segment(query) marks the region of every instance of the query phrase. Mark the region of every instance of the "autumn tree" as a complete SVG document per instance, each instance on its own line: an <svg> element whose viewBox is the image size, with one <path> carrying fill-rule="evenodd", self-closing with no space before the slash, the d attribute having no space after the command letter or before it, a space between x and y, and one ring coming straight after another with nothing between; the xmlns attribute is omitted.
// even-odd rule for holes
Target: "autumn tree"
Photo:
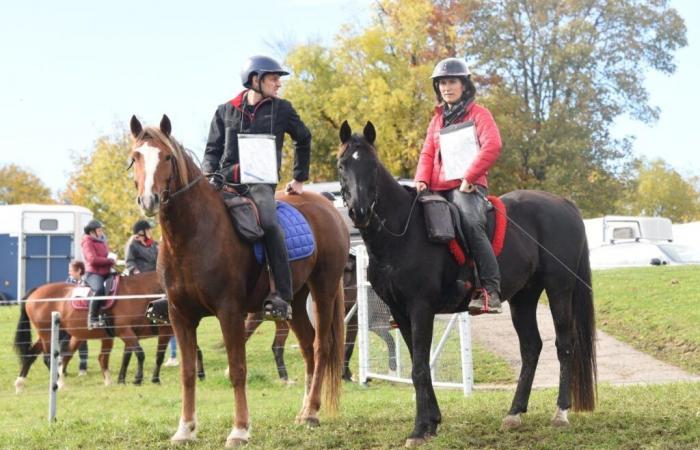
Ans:
<svg viewBox="0 0 700 450"><path fill-rule="evenodd" d="M125 245L130 236L132 224L142 216L135 200L136 194L131 171L126 172L128 155L131 147L131 137L123 131L113 136L107 136L97 139L90 153L74 159L75 168L70 178L67 189L61 196L71 203L86 207L92 211L95 218L102 222L108 235L110 248L122 257Z"/></svg>
<svg viewBox="0 0 700 450"><path fill-rule="evenodd" d="M362 29L342 28L331 47L314 44L298 46L288 54L287 63L296 75L287 85L285 96L292 100L315 135L311 174L318 179L337 178L334 168L338 126L347 118L356 129L370 119L378 128L378 150L385 164L395 175L412 176L435 100L429 78L433 65L446 56L466 57L472 64L480 101L492 110L505 141L501 158L492 172L492 189L499 192L520 188L542 188L574 199L586 214L609 213L626 188L619 178L631 162L630 141L613 139L609 133L614 119L625 113L647 122L655 120L659 112L648 103L648 94L643 85L645 71L674 72L673 52L686 44L685 25L678 13L663 0L379 0L371 23Z"/></svg>
<svg viewBox="0 0 700 450"><path fill-rule="evenodd" d="M685 178L661 159L656 159L650 162L641 161L638 166L638 175L633 184L629 196L621 203L621 211L625 214L668 217L673 222L685 222L700 220L700 193L697 189L698 178Z"/></svg>
<svg viewBox="0 0 700 450"><path fill-rule="evenodd" d="M47 204L55 203L51 195L50 189L34 174L14 164L10 164L0 167L0 204L9 204L30 203Z"/></svg>

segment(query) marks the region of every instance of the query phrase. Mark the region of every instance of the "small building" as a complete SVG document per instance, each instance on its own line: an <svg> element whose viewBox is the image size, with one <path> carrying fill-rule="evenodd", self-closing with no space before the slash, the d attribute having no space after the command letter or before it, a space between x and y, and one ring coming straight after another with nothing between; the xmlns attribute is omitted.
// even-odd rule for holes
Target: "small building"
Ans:
<svg viewBox="0 0 700 450"><path fill-rule="evenodd" d="M89 209L80 206L62 205L16 204L18 205L0 205L0 300L16 300L23 297L28 290L45 283L66 280L68 263L73 259L82 259L80 244L84 227L94 216Z"/></svg>
<svg viewBox="0 0 700 450"><path fill-rule="evenodd" d="M609 215L603 217L583 220L584 222L589 248L595 248L603 245L607 245L618 241L633 240L664 241L669 242L673 241L673 232L671 220L667 218L659 217L629 216L621 216Z"/></svg>

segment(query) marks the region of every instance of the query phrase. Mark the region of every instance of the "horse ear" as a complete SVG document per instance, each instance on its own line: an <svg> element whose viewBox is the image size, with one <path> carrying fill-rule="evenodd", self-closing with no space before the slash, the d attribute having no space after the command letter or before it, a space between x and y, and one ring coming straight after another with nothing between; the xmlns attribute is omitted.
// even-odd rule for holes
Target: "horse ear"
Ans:
<svg viewBox="0 0 700 450"><path fill-rule="evenodd" d="M172 128L170 120L167 115L163 114L163 116L160 123L160 129L166 136L170 137L171 132Z"/></svg>
<svg viewBox="0 0 700 450"><path fill-rule="evenodd" d="M371 144L373 145L376 138L376 133L375 129L373 125L370 121L368 121L363 130L363 134L365 139Z"/></svg>
<svg viewBox="0 0 700 450"><path fill-rule="evenodd" d="M143 130L142 126L140 122L136 117L137 116L133 115L130 121L130 129L132 134L134 138L138 138L140 134L141 134Z"/></svg>
<svg viewBox="0 0 700 450"><path fill-rule="evenodd" d="M341 143L344 144L351 138L352 132L352 131L346 119L342 124L340 130L339 135Z"/></svg>

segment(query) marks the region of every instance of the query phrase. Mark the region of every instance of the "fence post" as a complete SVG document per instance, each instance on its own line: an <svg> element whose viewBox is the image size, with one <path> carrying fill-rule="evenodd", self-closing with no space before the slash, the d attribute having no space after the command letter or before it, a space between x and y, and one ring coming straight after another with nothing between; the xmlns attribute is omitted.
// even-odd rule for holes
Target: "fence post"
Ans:
<svg viewBox="0 0 700 450"><path fill-rule="evenodd" d="M464 312L458 315L459 320L460 349L462 368L462 373L463 393L466 396L472 393L473 385L473 365L472 344L470 320L468 313Z"/></svg>
<svg viewBox="0 0 700 450"><path fill-rule="evenodd" d="M54 311L51 315L51 335L50 358L50 372L49 395L49 408L48 419L50 423L55 421L56 415L56 402L57 398L59 361L61 354L59 342L60 312Z"/></svg>
<svg viewBox="0 0 700 450"><path fill-rule="evenodd" d="M364 246L357 246L356 251L357 289L358 338L359 350L359 382L366 385L368 377L367 374L368 370L369 358L368 313L368 285L366 272L367 266L367 254Z"/></svg>

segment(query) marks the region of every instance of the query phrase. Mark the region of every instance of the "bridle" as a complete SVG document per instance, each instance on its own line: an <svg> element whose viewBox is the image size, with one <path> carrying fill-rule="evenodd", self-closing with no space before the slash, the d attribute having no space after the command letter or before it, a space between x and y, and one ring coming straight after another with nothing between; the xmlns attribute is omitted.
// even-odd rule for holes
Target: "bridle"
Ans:
<svg viewBox="0 0 700 450"><path fill-rule="evenodd" d="M357 224L353 218L353 223L355 227L362 230L368 228L372 218L377 220L379 230L383 230L393 237L402 237L406 234L416 206L420 193L417 192L412 204L407 218L401 232L394 232L387 227L386 223L386 219L382 219L376 211L375 207L376 207L378 200L378 189L375 188L373 198L369 208L369 219L363 224ZM350 210L347 200L349 193L344 182L344 178L341 176L340 185L341 183L341 196L343 200L343 204ZM374 168L373 181L374 186L377 186L379 163L378 161Z"/></svg>

